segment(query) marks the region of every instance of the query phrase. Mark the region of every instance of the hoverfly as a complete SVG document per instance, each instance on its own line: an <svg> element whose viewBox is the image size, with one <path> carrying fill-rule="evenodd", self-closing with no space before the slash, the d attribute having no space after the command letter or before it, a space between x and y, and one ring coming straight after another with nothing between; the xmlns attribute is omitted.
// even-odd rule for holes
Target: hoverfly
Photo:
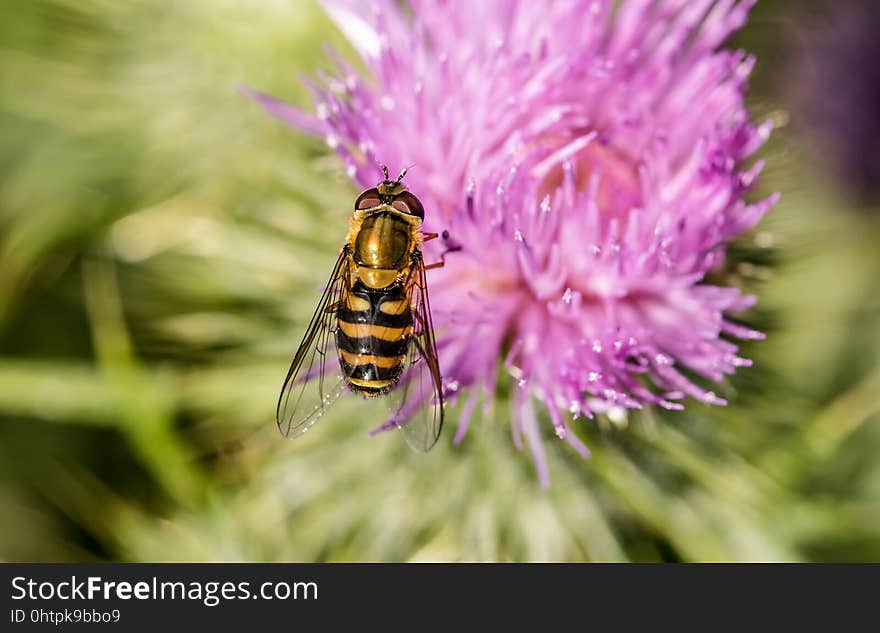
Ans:
<svg viewBox="0 0 880 633"><path fill-rule="evenodd" d="M290 439L307 432L346 388L366 398L388 395L394 421L414 449L428 452L436 442L443 424L443 402L441 380L426 283L425 269L441 266L443 261L425 267L421 245L438 235L421 232L424 210L421 202L400 183L408 170L404 169L394 181L389 179L387 167L382 166L384 180L356 198L349 233L283 384L276 412L277 427ZM335 344L337 359L329 349Z"/></svg>

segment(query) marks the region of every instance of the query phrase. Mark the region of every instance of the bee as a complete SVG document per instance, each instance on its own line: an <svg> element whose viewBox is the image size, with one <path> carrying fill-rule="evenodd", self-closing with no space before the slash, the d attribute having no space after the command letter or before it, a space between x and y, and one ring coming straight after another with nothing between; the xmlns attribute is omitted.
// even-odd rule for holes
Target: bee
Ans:
<svg viewBox="0 0 880 633"><path fill-rule="evenodd" d="M421 230L425 212L420 200L401 184L406 168L392 182L383 164L384 181L360 194L355 202L349 233L283 384L275 415L280 432L289 439L300 436L319 420L346 388L366 398L387 396L392 412L392 419L414 449L425 452L434 447L443 425L442 385L427 289L425 270L443 265L443 261L425 266L421 244L438 236ZM330 347L335 344L335 359Z"/></svg>

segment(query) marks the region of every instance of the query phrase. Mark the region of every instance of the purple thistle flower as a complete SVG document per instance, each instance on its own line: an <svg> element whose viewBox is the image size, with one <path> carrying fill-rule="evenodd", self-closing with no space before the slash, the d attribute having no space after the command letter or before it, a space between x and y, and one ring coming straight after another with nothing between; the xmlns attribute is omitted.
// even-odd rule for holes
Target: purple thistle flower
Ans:
<svg viewBox="0 0 880 633"><path fill-rule="evenodd" d="M597 0L544 3L501 0L464 4L415 2L404 12L391 0L373 3L325 1L326 10L355 47L372 73L365 77L334 55L337 72L313 86L314 117L264 95L252 94L270 111L297 127L324 136L360 187L374 186L379 162L397 167L413 165L406 184L425 203L425 230L443 232L446 244L426 243L426 262L436 261L442 251L455 246L444 267L428 274L445 391L464 399L454 441L461 442L480 401L487 411L500 380L512 381L512 432L516 446L529 445L542 485L549 481L538 421L543 408L558 435L586 457L588 450L569 428L578 417L604 413L615 415L650 404L679 410L685 397L722 406L725 401L684 374L695 374L712 383L748 364L729 339L758 339L762 334L731 322L726 315L752 306L754 299L733 288L702 284L705 275L724 261L726 242L755 225L777 197L750 204L743 200L763 166L740 167L768 137L770 124L752 125L742 102L754 58L741 51L718 50L728 36L744 24L753 1L674 0L614 2Z"/></svg>

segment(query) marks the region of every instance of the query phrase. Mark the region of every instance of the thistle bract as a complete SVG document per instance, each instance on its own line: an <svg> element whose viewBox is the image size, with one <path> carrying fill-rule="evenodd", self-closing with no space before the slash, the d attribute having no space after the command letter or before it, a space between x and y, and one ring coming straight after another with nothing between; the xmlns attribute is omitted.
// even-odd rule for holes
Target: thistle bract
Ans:
<svg viewBox="0 0 880 633"><path fill-rule="evenodd" d="M322 136L343 161L351 178L362 188L374 185L380 163L411 167L407 185L425 203L425 229L445 236L425 246L428 262L450 247L444 268L430 271L429 282L445 392L463 402L454 441L461 441L478 407L489 408L500 380L512 382L511 421L514 443L531 449L542 484L549 481L538 419L546 416L557 434L585 456L589 453L570 427L598 413L619 416L648 404L677 410L688 397L710 404L726 404L708 386L750 362L738 356L735 339L761 338L759 333L730 321L728 314L748 308L755 300L735 288L704 284L705 274L723 264L726 242L755 225L776 197L750 204L743 200L763 165L744 163L769 135L770 125L753 125L742 101L754 60L747 53L720 48L730 34L745 23L751 2L697 0L526 2L503 0L466 3L414 2L402 9L396 2L325 2L326 9L370 69L364 75L334 54L335 73L313 83L315 114L305 113L264 95L253 94L272 112L297 127Z"/></svg>

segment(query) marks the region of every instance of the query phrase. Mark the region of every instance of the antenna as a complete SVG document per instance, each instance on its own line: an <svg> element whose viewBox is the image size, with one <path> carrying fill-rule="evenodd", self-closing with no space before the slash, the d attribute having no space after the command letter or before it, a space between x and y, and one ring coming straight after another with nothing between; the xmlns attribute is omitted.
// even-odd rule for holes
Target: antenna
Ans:
<svg viewBox="0 0 880 633"><path fill-rule="evenodd" d="M397 178L397 182L400 182L405 176L408 170L408 167L405 167L400 173Z"/></svg>
<svg viewBox="0 0 880 633"><path fill-rule="evenodd" d="M388 170L386 165L382 164L381 167L382 171L384 175L385 181L389 181L389 175Z"/></svg>

